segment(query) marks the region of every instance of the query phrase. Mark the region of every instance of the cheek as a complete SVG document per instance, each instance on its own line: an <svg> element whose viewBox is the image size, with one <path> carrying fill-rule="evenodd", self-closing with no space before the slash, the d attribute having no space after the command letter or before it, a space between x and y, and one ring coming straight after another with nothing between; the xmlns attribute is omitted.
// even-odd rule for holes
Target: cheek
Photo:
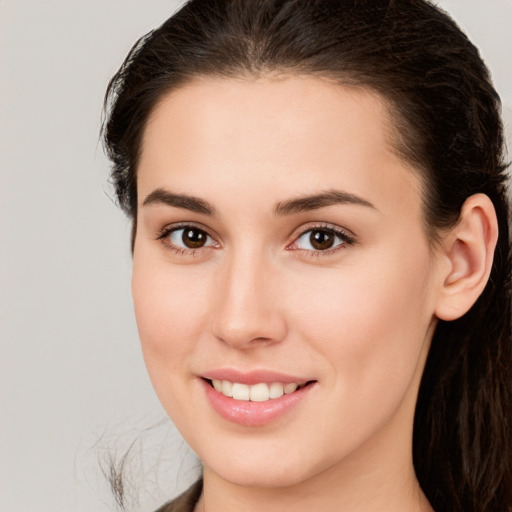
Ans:
<svg viewBox="0 0 512 512"><path fill-rule="evenodd" d="M134 254L132 285L132 293L138 329L143 353L148 372L158 394L161 387L166 386L176 376L187 370L189 355L193 352L204 333L208 322L209 282L189 268L185 269L179 266L172 267L164 262L148 264L149 258L144 258L144 254Z"/></svg>
<svg viewBox="0 0 512 512"><path fill-rule="evenodd" d="M292 309L302 312L297 319L298 331L331 366L334 383L347 393L357 390L359 394L368 398L367 403L375 403L369 396L385 389L389 391L396 389L398 395L408 385L417 367L425 342L432 316L425 268L428 268L428 254L422 251L415 251L409 254L397 252L382 254L370 261L317 273L314 279L304 277L305 282L296 288L307 290L307 293L296 294Z"/></svg>

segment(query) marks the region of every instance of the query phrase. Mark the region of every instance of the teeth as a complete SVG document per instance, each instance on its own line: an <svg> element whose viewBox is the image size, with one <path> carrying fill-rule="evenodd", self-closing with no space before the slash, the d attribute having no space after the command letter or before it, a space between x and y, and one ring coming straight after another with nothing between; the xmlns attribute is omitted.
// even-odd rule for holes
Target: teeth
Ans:
<svg viewBox="0 0 512 512"><path fill-rule="evenodd" d="M249 400L250 396L250 390L248 385L237 383L233 383L232 388L232 397L236 400L245 400L245 401Z"/></svg>
<svg viewBox="0 0 512 512"><path fill-rule="evenodd" d="M212 385L216 391L228 397L231 397L236 400L262 402L278 398L286 394L292 393L302 386L296 383L284 383L275 382L270 384L260 383L253 385L248 385L240 383L234 383L224 380L212 379Z"/></svg>
<svg viewBox="0 0 512 512"><path fill-rule="evenodd" d="M283 396L284 392L284 389L282 384L278 383L272 383L270 386L269 394L270 398L274 399Z"/></svg>
<svg viewBox="0 0 512 512"><path fill-rule="evenodd" d="M222 390L221 388L221 393L226 396L228 397L232 397L233 396L232 392L232 388L233 386L231 382L227 381L222 381L221 384Z"/></svg>
<svg viewBox="0 0 512 512"><path fill-rule="evenodd" d="M289 383L284 386L284 393L287 394L293 393L297 388L299 386L295 383Z"/></svg>
<svg viewBox="0 0 512 512"><path fill-rule="evenodd" d="M270 394L268 385L264 383L260 383L250 387L250 401L263 402L269 400Z"/></svg>

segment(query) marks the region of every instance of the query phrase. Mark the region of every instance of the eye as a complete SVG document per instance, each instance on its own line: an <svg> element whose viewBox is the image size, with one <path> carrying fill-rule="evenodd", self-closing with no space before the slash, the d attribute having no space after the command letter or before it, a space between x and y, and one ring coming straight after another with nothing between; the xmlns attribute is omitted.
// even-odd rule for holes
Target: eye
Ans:
<svg viewBox="0 0 512 512"><path fill-rule="evenodd" d="M158 237L166 243L166 244L179 251L195 250L207 247L215 247L218 245L207 232L195 226L180 226L167 229Z"/></svg>
<svg viewBox="0 0 512 512"><path fill-rule="evenodd" d="M329 227L320 227L318 228L310 229L302 233L290 247L290 248L317 252L333 250L341 246L354 243L354 239L345 233Z"/></svg>

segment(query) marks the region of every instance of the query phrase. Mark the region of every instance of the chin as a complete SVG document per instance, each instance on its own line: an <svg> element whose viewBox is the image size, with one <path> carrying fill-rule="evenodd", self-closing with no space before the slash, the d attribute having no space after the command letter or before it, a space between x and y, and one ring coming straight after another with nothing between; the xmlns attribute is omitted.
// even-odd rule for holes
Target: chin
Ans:
<svg viewBox="0 0 512 512"><path fill-rule="evenodd" d="M308 476L297 470L294 466L283 466L272 468L265 467L237 468L212 468L220 477L234 485L246 488L270 489L291 487L305 480Z"/></svg>
<svg viewBox="0 0 512 512"><path fill-rule="evenodd" d="M305 481L324 471L332 465L334 461L328 460L311 460L307 455L306 450L298 450L297 445L293 446L286 445L280 450L274 446L262 446L255 442L252 448L247 446L233 449L231 453L201 453L205 467L226 481L237 486L251 488L262 488L271 489L292 487L297 484Z"/></svg>

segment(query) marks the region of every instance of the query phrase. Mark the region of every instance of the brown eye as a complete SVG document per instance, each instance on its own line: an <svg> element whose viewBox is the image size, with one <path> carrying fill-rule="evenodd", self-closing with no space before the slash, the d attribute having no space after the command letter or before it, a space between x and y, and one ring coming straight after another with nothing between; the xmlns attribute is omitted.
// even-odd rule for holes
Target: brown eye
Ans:
<svg viewBox="0 0 512 512"><path fill-rule="evenodd" d="M325 251L354 243L354 239L349 235L340 230L332 228L327 228L320 227L305 231L300 235L294 243L291 248L304 250L317 253Z"/></svg>
<svg viewBox="0 0 512 512"><path fill-rule="evenodd" d="M322 230L315 230L311 232L309 238L311 246L317 250L325 250L330 248L334 245L335 237L334 233L328 231Z"/></svg>
<svg viewBox="0 0 512 512"><path fill-rule="evenodd" d="M205 232L200 230L196 228L188 228L183 230L182 239L183 244L188 248L193 249L203 247L206 243L208 236Z"/></svg>
<svg viewBox="0 0 512 512"><path fill-rule="evenodd" d="M170 244L172 246L179 249L199 249L216 245L214 241L205 231L193 226L184 226L186 227L177 228L170 231L164 236Z"/></svg>

